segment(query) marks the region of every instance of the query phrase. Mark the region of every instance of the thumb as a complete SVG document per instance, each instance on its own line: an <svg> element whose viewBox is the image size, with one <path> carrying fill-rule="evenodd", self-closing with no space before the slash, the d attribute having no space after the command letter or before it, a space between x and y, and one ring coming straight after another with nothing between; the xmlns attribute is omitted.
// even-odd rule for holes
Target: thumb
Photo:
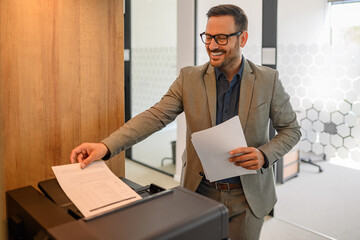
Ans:
<svg viewBox="0 0 360 240"><path fill-rule="evenodd" d="M87 166L95 160L94 158L94 154L89 155L86 159L85 159L82 161L80 165L81 169L85 168Z"/></svg>

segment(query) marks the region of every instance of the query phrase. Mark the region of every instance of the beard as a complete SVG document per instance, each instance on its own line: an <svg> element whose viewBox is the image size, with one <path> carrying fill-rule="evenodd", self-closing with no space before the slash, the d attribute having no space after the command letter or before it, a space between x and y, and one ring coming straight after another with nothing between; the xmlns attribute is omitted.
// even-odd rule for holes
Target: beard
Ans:
<svg viewBox="0 0 360 240"><path fill-rule="evenodd" d="M241 54L240 53L239 48L235 49L232 49L227 51L221 50L208 51L208 53L210 60L210 64L214 67L216 67L220 69L225 69L231 67L235 63L241 58ZM215 54L220 53L223 55L215 56L211 55L215 53Z"/></svg>
<svg viewBox="0 0 360 240"><path fill-rule="evenodd" d="M207 52L210 59L210 64L214 67L216 67L220 69L225 69L230 67L241 59L241 52L239 44L239 38L236 42L234 47L227 49L220 49L210 50L208 47Z"/></svg>

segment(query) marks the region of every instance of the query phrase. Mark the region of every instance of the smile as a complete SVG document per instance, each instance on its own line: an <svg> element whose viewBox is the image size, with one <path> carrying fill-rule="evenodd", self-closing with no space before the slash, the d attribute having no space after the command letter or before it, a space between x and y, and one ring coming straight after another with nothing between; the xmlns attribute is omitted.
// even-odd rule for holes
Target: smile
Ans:
<svg viewBox="0 0 360 240"><path fill-rule="evenodd" d="M214 56L219 56L225 53L222 52L212 52L210 53Z"/></svg>

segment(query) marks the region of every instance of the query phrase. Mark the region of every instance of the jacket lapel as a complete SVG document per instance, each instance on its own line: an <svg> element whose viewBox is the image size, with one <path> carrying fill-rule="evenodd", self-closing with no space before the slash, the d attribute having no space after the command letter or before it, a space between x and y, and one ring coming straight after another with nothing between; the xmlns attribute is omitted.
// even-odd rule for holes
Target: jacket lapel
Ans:
<svg viewBox="0 0 360 240"><path fill-rule="evenodd" d="M244 131L246 126L250 106L253 94L253 89L255 77L252 73L253 71L251 67L245 58L245 64L243 74L241 81L239 101L239 113L241 124ZM206 72L204 76L205 88L206 88L209 110L211 118L212 126L216 126L216 101L217 103L216 94L216 81L214 68L209 64Z"/></svg>
<svg viewBox="0 0 360 240"><path fill-rule="evenodd" d="M243 130L244 132L247 123L248 115L249 110L253 94L253 89L255 77L256 76L252 74L253 71L251 67L246 59L243 60L245 60L245 64L243 74L241 81L240 91L239 102L239 110L238 112Z"/></svg>
<svg viewBox="0 0 360 240"><path fill-rule="evenodd" d="M216 124L216 80L214 68L213 68L209 63L208 68L204 76L205 88L206 88L209 110L211 118L212 126L215 126Z"/></svg>

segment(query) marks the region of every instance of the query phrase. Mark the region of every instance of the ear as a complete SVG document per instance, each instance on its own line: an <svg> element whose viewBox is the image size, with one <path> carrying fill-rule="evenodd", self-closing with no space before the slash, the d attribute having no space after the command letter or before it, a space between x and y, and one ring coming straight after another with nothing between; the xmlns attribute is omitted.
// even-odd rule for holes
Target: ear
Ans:
<svg viewBox="0 0 360 240"><path fill-rule="evenodd" d="M245 47L246 44L248 39L248 33L249 32L245 31L240 35L239 39L240 37L240 46L241 48Z"/></svg>

